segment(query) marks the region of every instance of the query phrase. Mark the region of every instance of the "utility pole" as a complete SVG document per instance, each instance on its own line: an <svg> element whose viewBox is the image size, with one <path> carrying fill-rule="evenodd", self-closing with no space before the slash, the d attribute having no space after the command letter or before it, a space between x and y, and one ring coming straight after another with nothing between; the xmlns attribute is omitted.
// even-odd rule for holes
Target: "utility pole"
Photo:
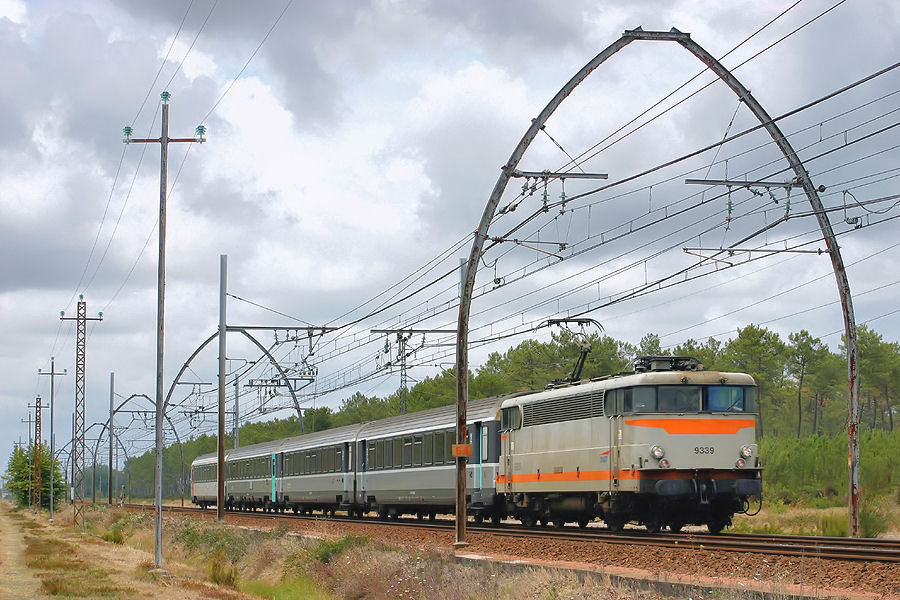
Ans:
<svg viewBox="0 0 900 600"><path fill-rule="evenodd" d="M50 490L49 517L49 522L54 522L54 493L55 463L56 459L55 448L54 419L54 404L55 378L59 376L63 376L67 374L66 368L61 373L55 371L55 358L51 356L51 371L48 373L43 373L41 369L38 369L39 376L44 375L51 377L50 408L50 436L51 458Z"/></svg>
<svg viewBox="0 0 900 600"><path fill-rule="evenodd" d="M85 377L86 355L86 327L87 321L102 321L102 312L98 313L98 317L88 318L86 304L81 294L77 306L77 316L73 318L64 316L64 311L60 312L60 321L72 320L76 321L76 354L74 431L72 452L73 456L73 477L72 482L74 494L73 503L74 503L73 524L85 533L84 514L84 467L85 445Z"/></svg>
<svg viewBox="0 0 900 600"><path fill-rule="evenodd" d="M159 138L131 138L132 129L129 125L123 129L125 143L159 143L161 148L159 218L158 227L159 236L158 265L157 347L156 381L155 450L156 459L155 470L155 547L154 570L160 570L162 558L161 550L162 544L162 475L164 440L163 419L165 398L163 389L164 373L164 315L165 293L165 252L168 143L204 143L205 126L200 125L196 128L197 138L170 138L168 132L169 108L168 102L171 96L169 92L165 91L161 93L162 109L161 134Z"/></svg>
<svg viewBox="0 0 900 600"><path fill-rule="evenodd" d="M219 355L218 360L218 407L217 472L217 518L219 522L224 522L225 487L225 390L226 364L226 335L227 331L226 318L227 274L227 255L220 255L219 333L218 338Z"/></svg>
<svg viewBox="0 0 900 600"><path fill-rule="evenodd" d="M34 450L32 439L32 425L34 421L31 416L31 412L27 412L27 419L21 419L21 423L28 423L28 436L29 438L28 445L30 452L30 456L26 454L33 462ZM29 481L29 508L33 502L34 465L32 463L30 471L31 471L31 477Z"/></svg>
<svg viewBox="0 0 900 600"><path fill-rule="evenodd" d="M234 449L238 449L240 445L239 435L240 431L239 393L240 389L239 384L239 378L236 374L234 383L235 389L234 418Z"/></svg>
<svg viewBox="0 0 900 600"><path fill-rule="evenodd" d="M47 407L42 404L42 398L37 396L34 405L29 405L29 408L35 408L35 418L34 422L35 432L35 442L33 454L34 458L33 472L34 490L35 510L38 514L41 509L42 467L41 461L42 441L42 429L41 425L42 409Z"/></svg>

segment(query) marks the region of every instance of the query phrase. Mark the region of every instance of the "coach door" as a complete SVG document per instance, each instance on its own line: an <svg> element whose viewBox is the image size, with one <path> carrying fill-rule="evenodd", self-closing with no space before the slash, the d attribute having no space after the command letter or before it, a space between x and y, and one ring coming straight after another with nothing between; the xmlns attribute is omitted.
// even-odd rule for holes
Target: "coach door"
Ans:
<svg viewBox="0 0 900 600"><path fill-rule="evenodd" d="M352 476L354 463L354 443L345 442L343 446L343 495L342 500L346 503L354 501L356 489L355 478ZM353 495L350 494L350 480L353 479Z"/></svg>
<svg viewBox="0 0 900 600"><path fill-rule="evenodd" d="M513 474L514 460L513 455L515 448L514 439L516 430L522 427L522 415L521 408L517 405L502 408L501 415L500 440L501 450L501 461L503 466L504 476L497 486L498 492L504 492L509 493L513 492Z"/></svg>

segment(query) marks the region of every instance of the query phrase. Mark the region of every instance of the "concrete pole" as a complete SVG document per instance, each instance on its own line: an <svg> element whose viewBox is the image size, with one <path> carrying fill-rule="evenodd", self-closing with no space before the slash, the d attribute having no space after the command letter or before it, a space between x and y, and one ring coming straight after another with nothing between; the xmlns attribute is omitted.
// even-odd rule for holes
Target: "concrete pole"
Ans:
<svg viewBox="0 0 900 600"><path fill-rule="evenodd" d="M162 120L160 141L161 153L158 254L158 279L157 286L158 294L157 333L155 431L155 544L154 569L161 569L162 555L162 494L164 435L163 425L164 399L163 383L164 379L164 332L166 217L167 167L169 106L165 97L162 106Z"/></svg>
<svg viewBox="0 0 900 600"><path fill-rule="evenodd" d="M55 449L54 421L55 381L55 359L51 356L51 380L50 403L50 433L51 455L50 491L49 510L49 523L54 521L54 494L55 462L56 458Z"/></svg>
<svg viewBox="0 0 900 600"><path fill-rule="evenodd" d="M227 279L227 255L220 255L220 283L219 306L219 326L218 345L219 349L218 366L218 434L217 451L218 455L217 466L217 517L220 522L224 522L225 484L225 382L226 360L226 301Z"/></svg>
<svg viewBox="0 0 900 600"><path fill-rule="evenodd" d="M235 389L234 418L234 448L237 449L240 447L239 432L240 434L240 422L239 399L239 379L236 374L234 383Z"/></svg>

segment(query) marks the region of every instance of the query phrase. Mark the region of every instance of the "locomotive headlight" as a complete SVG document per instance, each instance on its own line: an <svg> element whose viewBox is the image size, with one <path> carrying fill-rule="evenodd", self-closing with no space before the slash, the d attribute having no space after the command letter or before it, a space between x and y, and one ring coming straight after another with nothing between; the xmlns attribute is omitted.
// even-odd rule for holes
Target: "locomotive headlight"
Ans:
<svg viewBox="0 0 900 600"><path fill-rule="evenodd" d="M738 458L735 464L736 469L737 468L743 468L746 464L744 459L742 458Z"/></svg>
<svg viewBox="0 0 900 600"><path fill-rule="evenodd" d="M745 459L749 459L753 455L754 447L753 445L744 445L740 450L739 454L741 458Z"/></svg>
<svg viewBox="0 0 900 600"><path fill-rule="evenodd" d="M665 450L659 445L652 445L649 451L652 457L658 460L662 459L665 455Z"/></svg>
<svg viewBox="0 0 900 600"><path fill-rule="evenodd" d="M659 467L662 468L669 468L670 464L668 460L664 458L659 461Z"/></svg>

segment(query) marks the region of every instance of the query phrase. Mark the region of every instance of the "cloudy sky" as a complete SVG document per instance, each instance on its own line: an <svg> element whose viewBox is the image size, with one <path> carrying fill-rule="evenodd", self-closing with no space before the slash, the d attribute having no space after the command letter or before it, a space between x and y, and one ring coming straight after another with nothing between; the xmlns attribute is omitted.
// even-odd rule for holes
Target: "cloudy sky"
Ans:
<svg viewBox="0 0 900 600"><path fill-rule="evenodd" d="M353 2L196 0L40 1L0 0L0 247L0 370L0 449L26 436L26 404L50 395L49 358L69 374L57 380L57 446L68 442L73 404L75 326L58 315L74 316L78 294L84 294L89 316L104 315L87 328L87 424L107 418L110 372L115 372L117 400L154 392L159 145L122 143L122 127L133 126L135 137L159 137L161 91L170 91L170 136L191 138L198 124L206 126L206 144L170 144L167 244L166 385L218 324L219 255L229 255L229 324L341 327L309 345L266 330L253 333L294 377L315 371L319 378L301 391L304 406L337 406L352 393L387 394L399 386L397 337L369 333L370 328L454 329L459 276L452 271L469 252L471 237L502 166L533 119L575 72L628 29L685 31L736 74L775 118L894 64L900 57L900 7L886 0L611 2L379 0ZM703 261L715 248L816 250L826 248L801 190L778 187L751 189L684 185L685 178L787 182L786 162L763 130L715 145L756 125L754 116L688 52L673 43L634 42L593 73L553 114L518 166L526 171L609 173L609 180L512 180L500 205L516 207L494 218L490 235L503 239L482 257L472 313L472 366L530 336L546 339L552 330L536 326L547 319L586 312L616 338L636 342L648 332L660 334L664 347L711 336L726 340L747 323L761 323L783 335L804 328L837 349L843 325L830 263L826 254L739 252ZM892 341L900 339L896 303L898 258L894 200L858 205L897 193L900 68L778 121L819 186L846 261L858 317ZM229 378L240 377L241 413L255 419L291 415L285 390L242 385L275 374L253 344L235 334L228 336ZM213 344L193 361L173 395L172 418L183 437L212 428L216 350ZM408 343L411 382L451 365L453 335L415 335ZM141 452L151 437L135 413L120 419L129 429L128 453ZM707 151L663 168L656 167L709 146ZM129 408L148 409L150 403L137 397Z"/></svg>

